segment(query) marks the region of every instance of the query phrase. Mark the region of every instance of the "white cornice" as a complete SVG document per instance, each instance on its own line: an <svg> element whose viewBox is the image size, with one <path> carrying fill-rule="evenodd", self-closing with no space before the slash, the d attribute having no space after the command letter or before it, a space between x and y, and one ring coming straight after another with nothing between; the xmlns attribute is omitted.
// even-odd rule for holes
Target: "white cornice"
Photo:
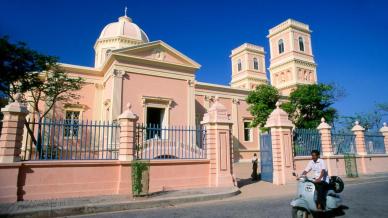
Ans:
<svg viewBox="0 0 388 218"><path fill-rule="evenodd" d="M118 60L122 59L123 60L130 61L134 63L143 64L150 64L154 66L160 66L166 68L177 69L184 70L191 73L193 75L198 68L188 65L178 64L176 63L166 62L155 59L142 58L137 56L121 54L122 53L114 53L113 55L112 53L112 58L114 58Z"/></svg>
<svg viewBox="0 0 388 218"><path fill-rule="evenodd" d="M138 45L120 49L113 50L112 52L117 53L121 53L127 51L137 50L146 49L153 46L157 46L158 45L163 47L167 50L171 51L171 52L184 60L189 63L190 63L192 69L193 68L198 69L202 66L187 56L177 50L171 46L164 42L160 40L156 41L155 41Z"/></svg>
<svg viewBox="0 0 388 218"><path fill-rule="evenodd" d="M73 70L77 72L88 74L97 75L98 75L102 72L99 69L91 67L76 65L63 63L59 63L59 66L62 68L69 70Z"/></svg>
<svg viewBox="0 0 388 218"><path fill-rule="evenodd" d="M269 68L268 68L270 71L276 68L287 64L293 62L295 62L299 64L311 67L316 67L317 65L314 61L308 60L304 60L299 58L291 57L293 58L288 58L280 62L275 64L271 64Z"/></svg>
<svg viewBox="0 0 388 218"><path fill-rule="evenodd" d="M267 38L273 37L272 36L277 34L286 30L293 29L297 29L304 32L309 33L313 32L309 29L309 25L303 23L292 19L287 19L287 20L274 27L269 30L269 36L268 34Z"/></svg>
<svg viewBox="0 0 388 218"><path fill-rule="evenodd" d="M248 90L237 88L233 88L229 86L215 84L200 82L196 82L195 85L195 93L198 95L209 95L207 94L214 95L220 95L221 98L223 96L227 98L238 97L241 99L245 99L249 92Z"/></svg>
<svg viewBox="0 0 388 218"><path fill-rule="evenodd" d="M248 43L245 43L240 46L236 48L231 51L231 55L228 57L231 57L241 53L245 51L251 52L255 54L258 54L265 55L265 52L263 47Z"/></svg>
<svg viewBox="0 0 388 218"><path fill-rule="evenodd" d="M155 68L151 68L137 65L129 64L116 63L112 68L130 73L142 74L147 75L168 78L183 80L187 81L188 80L194 80L194 74L190 74L182 72L170 70L159 69Z"/></svg>

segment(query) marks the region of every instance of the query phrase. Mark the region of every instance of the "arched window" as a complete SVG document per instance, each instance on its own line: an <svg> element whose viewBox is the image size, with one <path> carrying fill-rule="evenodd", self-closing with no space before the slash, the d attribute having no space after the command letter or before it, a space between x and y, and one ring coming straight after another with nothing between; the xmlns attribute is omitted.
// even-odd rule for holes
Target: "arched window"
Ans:
<svg viewBox="0 0 388 218"><path fill-rule="evenodd" d="M299 37L299 41L298 39L299 43L299 47L300 51L304 51L304 41L302 37Z"/></svg>
<svg viewBox="0 0 388 218"><path fill-rule="evenodd" d="M278 42L278 46L279 54L283 53L284 51L284 44L282 39L281 38Z"/></svg>
<svg viewBox="0 0 388 218"><path fill-rule="evenodd" d="M238 61L237 65L238 71L241 71L242 70L242 66L241 61L239 58Z"/></svg>
<svg viewBox="0 0 388 218"><path fill-rule="evenodd" d="M258 62L257 58L253 58L253 64L254 70L258 70Z"/></svg>

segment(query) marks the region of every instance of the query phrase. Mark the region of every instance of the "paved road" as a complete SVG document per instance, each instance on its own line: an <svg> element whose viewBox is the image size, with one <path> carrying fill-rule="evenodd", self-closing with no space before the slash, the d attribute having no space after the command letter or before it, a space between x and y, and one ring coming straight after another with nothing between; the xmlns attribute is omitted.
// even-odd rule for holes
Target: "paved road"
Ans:
<svg viewBox="0 0 388 218"><path fill-rule="evenodd" d="M279 196L275 198L257 198L244 199L234 198L220 201L204 202L188 205L181 205L164 208L130 211L90 215L81 217L113 217L117 218L122 217L143 217L141 218L182 217L186 218L193 217L209 217L213 218L220 217L220 218L235 217L241 218L246 217L291 217L291 210L289 203L292 196L288 195L286 196ZM349 208L342 217L387 217L388 211L388 180L386 179L378 179L371 181L365 181L360 184L349 184L345 186L345 191L341 194L345 203Z"/></svg>

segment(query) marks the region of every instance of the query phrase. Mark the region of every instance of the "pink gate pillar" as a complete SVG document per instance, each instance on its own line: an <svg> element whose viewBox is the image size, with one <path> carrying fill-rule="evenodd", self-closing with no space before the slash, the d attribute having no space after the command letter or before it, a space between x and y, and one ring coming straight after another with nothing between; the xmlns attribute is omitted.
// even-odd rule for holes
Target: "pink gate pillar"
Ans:
<svg viewBox="0 0 388 218"><path fill-rule="evenodd" d="M2 131L0 139L0 163L9 163L16 162L20 161L20 157L23 135L23 128L25 120L25 116L29 113L27 109L20 101L20 95L16 96L16 101L9 104L0 110L4 114Z"/></svg>
<svg viewBox="0 0 388 218"><path fill-rule="evenodd" d="M331 156L333 155L333 151L331 141L331 129L332 127L328 124L326 122L324 118L322 118L321 121L320 125L317 128L319 131L321 135L321 150L322 156Z"/></svg>
<svg viewBox="0 0 388 218"><path fill-rule="evenodd" d="M365 139L364 135L365 129L360 125L358 121L356 121L354 126L351 131L355 134L355 140L356 150L358 155L365 155L367 154L365 144Z"/></svg>
<svg viewBox="0 0 388 218"><path fill-rule="evenodd" d="M361 156L359 163L360 163L361 167L361 172L362 174L366 174L366 170L365 157L367 154L365 143L365 138L364 134L365 130L359 123L359 121L356 121L354 126L351 131L355 134L355 139L356 151L359 156Z"/></svg>
<svg viewBox="0 0 388 218"><path fill-rule="evenodd" d="M385 151L387 155L388 153L388 129L387 122L386 124L384 121L383 126L380 130L380 131L384 137Z"/></svg>
<svg viewBox="0 0 388 218"><path fill-rule="evenodd" d="M229 187L234 186L232 163L232 154L231 134L230 136L231 131L232 121L229 120L225 106L220 103L218 97L217 97L215 102L204 116L202 123L206 129L206 135L207 157L210 161L210 168L209 187Z"/></svg>
<svg viewBox="0 0 388 218"><path fill-rule="evenodd" d="M331 129L332 127L328 124L326 122L324 118L322 118L321 121L320 125L317 128L319 131L321 135L321 155L324 157L329 157L333 155L333 151L331 139ZM331 172L331 163L329 159L326 163L327 165L328 171Z"/></svg>
<svg viewBox="0 0 388 218"><path fill-rule="evenodd" d="M130 103L128 103L127 106L127 110L124 111L118 118L120 125L120 135L119 156L119 160L122 161L131 161L133 160L134 152L135 138L136 128L136 123L138 119L138 116L132 112Z"/></svg>
<svg viewBox="0 0 388 218"><path fill-rule="evenodd" d="M288 114L280 108L280 102L276 102L276 108L270 115L266 123L266 127L270 128L272 141L273 167L273 184L280 185L286 184L286 182L294 180L292 176L293 171L292 138L292 129L294 126L288 118Z"/></svg>

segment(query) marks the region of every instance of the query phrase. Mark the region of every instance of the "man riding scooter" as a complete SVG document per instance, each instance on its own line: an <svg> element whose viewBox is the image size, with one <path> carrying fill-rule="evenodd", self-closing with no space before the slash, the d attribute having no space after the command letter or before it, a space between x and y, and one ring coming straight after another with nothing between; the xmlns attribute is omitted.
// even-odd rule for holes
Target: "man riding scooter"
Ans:
<svg viewBox="0 0 388 218"><path fill-rule="evenodd" d="M312 150L311 153L312 160L310 160L307 166L303 172L302 175L304 176L311 171L312 171L315 185L318 193L317 198L317 209L320 210L324 210L326 205L326 196L328 189L329 182L328 171L325 164L324 160L320 159L320 152L317 150Z"/></svg>

